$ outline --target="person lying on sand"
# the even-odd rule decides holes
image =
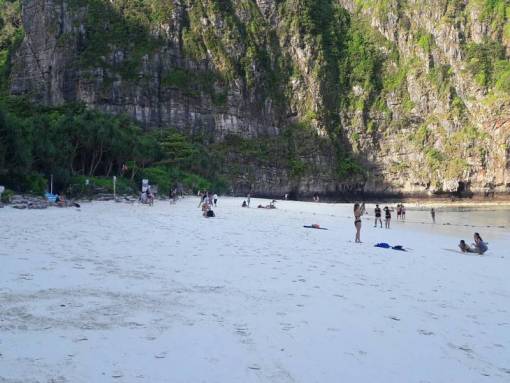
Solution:
[[[277,201],[273,200],[270,204],[265,206],[261,205],[261,204],[256,207],[260,208],[271,209],[276,209],[275,202]]]

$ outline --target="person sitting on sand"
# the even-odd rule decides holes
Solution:
[[[245,199],[242,204],[242,207],[247,208],[248,206],[247,202],[246,201]]]
[[[65,197],[62,193],[62,195],[57,194],[55,201],[56,205],[60,207],[65,207],[66,205]]]
[[[210,206],[209,210],[207,210],[205,217],[208,218],[215,217],[215,214],[211,207]]]
[[[481,255],[485,253],[488,249],[487,243],[483,241],[479,233],[475,232],[474,234],[474,238],[475,244],[474,242],[474,247],[477,253]]]

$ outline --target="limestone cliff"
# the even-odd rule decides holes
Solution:
[[[24,39],[11,62],[10,94],[30,96],[34,101],[50,105],[79,101],[102,111],[132,115],[148,129],[174,127],[189,134],[207,134],[212,144],[234,143],[227,152],[224,170],[239,189],[277,195],[291,191],[302,194],[353,191],[421,194],[461,190],[510,192],[510,3],[505,0],[433,0],[425,2],[416,0],[221,0],[104,1],[98,0],[24,0],[23,5]],[[232,135],[272,148],[264,158],[237,151]]]

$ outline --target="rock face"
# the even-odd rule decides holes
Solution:
[[[173,127],[190,134],[205,133],[215,142],[233,134],[248,139],[282,140],[290,126],[299,125],[313,131],[311,139],[286,141],[290,159],[284,165],[273,163],[260,164],[247,158],[228,158],[241,165],[232,180],[239,191],[250,190],[268,195],[327,193],[332,195],[347,192],[420,194],[460,191],[510,193],[510,48],[509,5],[504,1],[421,1],[287,0],[277,1],[257,0],[172,0],[134,3],[124,0],[25,0],[22,5],[25,37],[12,62],[10,88],[12,95],[29,95],[34,101],[53,106],[78,101],[105,112],[130,114],[148,129]]]

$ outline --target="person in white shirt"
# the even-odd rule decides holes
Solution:
[[[214,194],[213,199],[214,204],[215,208],[217,206],[218,196],[217,194]]]

